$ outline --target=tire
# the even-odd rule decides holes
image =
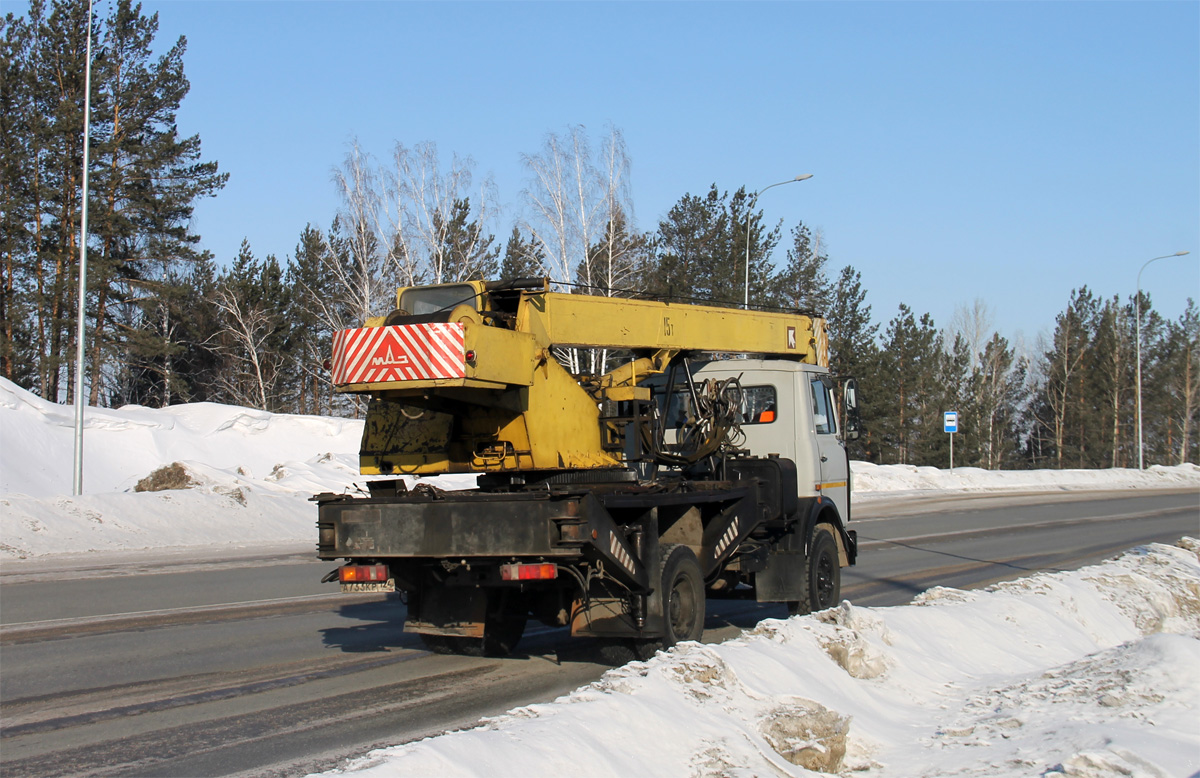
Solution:
[[[662,638],[650,639],[603,639],[598,646],[600,657],[607,664],[618,666],[637,660],[651,659],[658,650],[665,650],[683,641],[700,640],[703,634],[706,611],[705,588],[697,558],[691,548],[681,544],[667,544],[659,547],[659,574],[657,590],[661,597],[664,621],[664,633]]]
[[[659,578],[664,620],[663,648],[668,648],[682,641],[699,641],[703,634],[706,608],[704,583],[695,553],[687,546],[680,544],[669,544],[661,547],[660,552],[661,565]]]
[[[802,615],[836,606],[840,600],[840,565],[837,542],[833,533],[833,528],[827,524],[820,524],[814,530],[809,553],[805,561],[806,569],[802,599],[798,601],[791,601],[787,603],[789,615]]]

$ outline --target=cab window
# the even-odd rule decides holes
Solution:
[[[770,385],[741,387],[741,396],[739,400],[742,426],[748,425],[772,423],[778,418],[776,388]],[[671,394],[669,406],[665,415],[667,428],[677,428],[683,425],[692,411],[691,393],[684,387],[679,387]],[[736,389],[730,388],[726,392],[733,393]]]
[[[461,304],[476,306],[475,298],[476,294],[474,287],[467,284],[455,285],[435,286],[405,290],[401,297],[400,307],[412,315],[417,316],[431,314],[446,310],[450,310]]]
[[[777,417],[776,391],[773,385],[743,387],[741,407],[743,425],[770,423],[775,421]]]
[[[834,434],[836,430],[836,422],[833,412],[828,389],[820,379],[812,379],[810,383],[815,431],[819,434]]]

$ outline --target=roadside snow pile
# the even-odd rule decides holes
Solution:
[[[211,477],[227,480],[232,487],[237,480],[271,483],[294,491],[348,484],[357,473],[357,449],[362,430],[362,421],[311,416],[285,415],[210,403],[195,403],[155,409],[129,405],[119,409],[88,408],[85,414],[84,485],[87,494],[129,490],[158,467],[177,461],[210,471]],[[48,402],[0,378],[0,429],[4,443],[0,458],[0,493],[45,497],[71,493],[74,434],[73,408]]]
[[[975,592],[934,588],[906,607],[862,608],[848,604],[807,617],[768,621],[721,645],[684,644],[649,661],[627,665],[552,703],[517,709],[480,727],[373,752],[325,775],[384,776],[648,775],[741,776],[838,774],[904,778],[923,776],[1075,776],[1079,778],[1191,776],[1200,768],[1200,542],[1186,537],[1176,548],[1157,544],[1136,549],[1113,561],[1072,572],[1038,575]]]
[[[198,403],[159,409],[131,406],[115,409],[89,408],[85,415],[85,495],[71,498],[74,427],[73,408],[48,402],[0,378],[0,559],[95,551],[193,546],[232,546],[313,542],[315,507],[306,499],[318,491],[349,492],[366,481],[358,472],[357,453],[363,425],[361,420],[278,414],[211,403]],[[474,486],[474,477],[438,478],[438,486],[448,489]],[[157,487],[150,483],[166,469],[174,473]]]
[[[877,465],[869,462],[853,461],[851,467],[855,495],[872,497],[884,493],[894,496],[931,490],[954,492],[1008,490],[1013,491],[1048,491],[1187,488],[1200,488],[1200,467],[1193,464],[1170,466],[1153,465],[1144,471],[1133,469],[1090,469],[991,471],[973,467],[956,467],[952,472],[929,466],[897,465]]]

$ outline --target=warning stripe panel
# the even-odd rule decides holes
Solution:
[[[425,323],[349,329],[334,333],[333,341],[332,382],[338,385],[465,377],[464,325],[459,323]]]

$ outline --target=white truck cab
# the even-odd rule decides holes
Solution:
[[[743,393],[742,431],[745,438],[744,448],[755,456],[777,455],[796,462],[798,497],[823,497],[833,502],[843,520],[850,520],[850,462],[846,454],[845,435],[834,398],[832,378],[824,367],[777,359],[729,359],[710,361],[700,366],[692,373],[696,380],[737,378]]]
[[[849,519],[850,474],[848,458],[833,391],[833,382],[827,369],[818,366],[784,360],[736,359],[708,362],[694,371],[694,380],[738,378],[745,400],[741,430],[745,437],[744,447],[754,456],[776,455],[792,460],[797,467],[798,497],[823,497],[832,501],[843,520]]]

